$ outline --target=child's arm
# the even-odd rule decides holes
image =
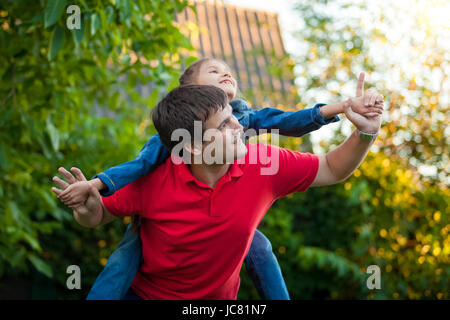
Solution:
[[[159,133],[150,138],[141,150],[136,159],[110,168],[105,171],[94,176],[89,182],[100,192],[102,196],[109,196],[119,189],[145,175],[165,161],[169,157],[170,153],[166,147],[160,142]],[[88,189],[86,184],[73,184],[64,190],[59,196],[62,201],[70,206],[85,201]]]
[[[321,107],[326,105],[324,104],[316,104],[313,108],[296,111],[284,111],[273,108],[264,108],[260,110],[252,110],[249,114],[249,128],[252,128],[258,131],[260,129],[279,129],[279,134],[286,136],[299,137],[316,130],[327,124],[339,121],[341,119],[335,114],[327,120],[321,115]]]
[[[280,135],[299,137],[318,129],[324,125],[339,121],[338,113],[343,113],[343,102],[329,105],[321,104],[316,104],[313,108],[296,111],[284,111],[273,108],[266,108],[259,110],[252,110],[245,101],[239,100],[235,100],[230,103],[233,108],[233,112],[245,129],[250,128],[257,130],[262,129],[279,129]],[[374,116],[380,114],[383,108],[378,104],[369,104],[366,107],[364,104],[359,106],[354,111],[366,116]]]

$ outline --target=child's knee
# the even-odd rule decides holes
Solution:
[[[267,237],[259,231],[257,230],[256,229],[255,234],[252,242],[252,246],[253,246],[255,251],[257,251],[259,256],[269,255],[273,254],[272,250],[272,246],[271,243]]]

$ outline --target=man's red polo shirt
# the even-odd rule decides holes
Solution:
[[[250,247],[254,233],[262,218],[275,200],[290,193],[306,191],[316,177],[319,162],[317,156],[309,153],[301,153],[262,144],[247,146],[249,150],[245,158],[235,161],[213,189],[195,178],[186,163],[174,164],[169,158],[154,171],[114,193],[113,196],[101,198],[108,211],[119,217],[128,216],[137,214],[141,216],[140,234],[144,260],[132,284],[133,290],[144,299],[236,299],[240,281],[239,274],[244,259]],[[278,173],[270,175],[261,174],[263,168],[276,167],[275,162],[268,163],[268,159],[278,159]]]

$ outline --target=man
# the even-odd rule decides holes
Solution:
[[[144,299],[236,299],[240,281],[239,273],[255,231],[264,214],[275,200],[294,192],[304,192],[311,186],[331,185],[346,180],[362,162],[374,140],[366,135],[360,135],[359,130],[376,136],[381,124],[381,117],[367,119],[352,112],[351,105],[382,98],[375,93],[362,95],[363,76],[359,79],[357,99],[345,102],[346,115],[358,129],[339,147],[325,155],[319,156],[259,144],[247,149],[241,138],[242,127],[234,116],[223,91],[212,86],[188,86],[175,89],[160,102],[153,113],[153,120],[163,143],[171,150],[180,145],[172,139],[175,131],[182,129],[195,139],[182,141],[183,159],[193,160],[184,162],[174,155],[153,172],[119,190],[111,197],[101,198],[97,190],[92,187],[86,202],[74,209],[74,218],[85,227],[97,227],[122,216],[141,215],[140,233],[144,260],[132,284],[132,293]],[[273,174],[261,174],[273,161],[277,162],[278,170]],[[200,120],[205,134],[195,138],[195,124]],[[80,170],[74,170],[78,181],[86,181]],[[66,171],[64,175],[72,184],[77,181]],[[204,136],[212,130],[210,141],[204,141]],[[256,155],[263,158],[255,163],[250,160]],[[54,193],[59,194],[61,190],[53,188]],[[213,156],[214,162],[206,161]]]

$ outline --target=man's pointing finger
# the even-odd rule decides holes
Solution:
[[[364,83],[365,73],[363,72],[361,72],[359,76],[358,82],[357,85],[356,97],[359,97],[363,95],[364,89]]]

